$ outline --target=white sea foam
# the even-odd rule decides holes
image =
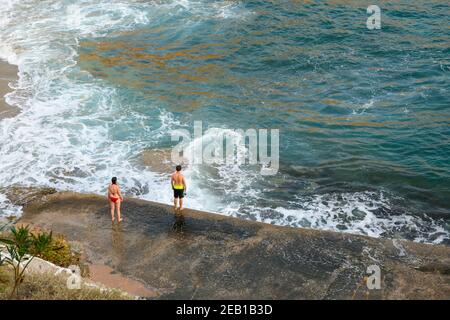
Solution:
[[[243,5],[242,1],[232,1],[228,0],[222,1],[189,0],[188,0],[173,0],[160,3],[158,7],[166,10],[169,9],[169,14],[179,13],[183,11],[191,15],[197,21],[207,19],[247,19],[253,16],[254,12],[250,11]]]
[[[22,207],[12,204],[5,195],[0,193],[0,217],[4,217],[15,216],[20,215],[22,211]]]
[[[373,106],[375,102],[374,98],[371,98],[369,101],[360,106],[358,106],[352,110],[352,115],[364,115],[366,111],[373,107]]]
[[[274,224],[344,232],[379,237],[385,236],[390,237],[403,237],[407,235],[416,242],[427,242],[440,243],[450,238],[450,234],[434,221],[423,217],[404,214],[396,214],[392,202],[393,196],[389,196],[383,192],[368,192],[318,194],[309,196],[299,196],[296,200],[289,203],[287,207],[267,208],[252,208],[257,214],[260,221]]]
[[[237,143],[235,153],[227,155],[223,147],[224,138],[230,141],[243,141],[242,133],[231,129],[213,127],[206,130],[201,137],[191,140],[185,148],[185,158],[190,161],[189,165],[186,170],[186,176],[193,184],[193,196],[198,199],[202,205],[202,209],[213,211],[219,211],[225,214],[229,214],[235,210],[236,206],[230,206],[230,200],[239,198],[241,202],[252,199],[259,191],[250,186],[263,179],[258,170],[249,169],[247,165],[233,161],[235,155],[240,155],[242,158],[248,151],[245,145]],[[210,164],[195,164],[193,160],[195,150],[198,150],[200,144],[204,149],[207,145],[209,151],[217,158],[218,162]],[[225,193],[227,200],[221,199]]]

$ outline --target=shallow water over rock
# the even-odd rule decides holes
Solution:
[[[107,202],[103,197],[65,192],[48,195],[44,201],[29,204],[20,222],[34,224],[63,233],[70,239],[83,243],[89,263],[102,264],[124,275],[140,281],[150,288],[156,288],[159,299],[371,299],[441,299],[450,297],[450,248],[438,245],[429,245],[397,240],[387,240],[332,232],[275,226],[186,209],[182,214],[175,214],[170,206],[134,199],[125,199],[123,206],[124,221],[119,225],[111,225]],[[368,290],[364,283],[367,267],[375,264],[381,268],[381,290]]]

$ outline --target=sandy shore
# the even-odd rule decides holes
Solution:
[[[6,118],[13,117],[19,113],[19,110],[15,107],[8,105],[4,99],[4,95],[12,91],[8,84],[18,79],[17,75],[18,71],[17,67],[8,63],[4,61],[0,60],[0,120]]]
[[[89,265],[101,265],[92,272],[99,282],[107,282],[111,287],[121,282],[122,288],[138,290],[150,298],[157,299],[450,299],[450,247],[415,243],[407,241],[383,239],[334,232],[284,227],[249,221],[188,209],[181,215],[174,215],[171,206],[135,199],[127,199],[123,204],[124,223],[112,227],[105,197],[94,195],[44,190],[40,197],[40,190],[18,189],[9,189],[8,196],[14,203],[24,205],[24,214],[19,222],[46,228],[65,235],[69,240],[81,243]],[[368,275],[367,266],[377,265],[381,271],[381,289],[368,289],[364,281]],[[114,274],[130,278],[133,282],[117,280]]]

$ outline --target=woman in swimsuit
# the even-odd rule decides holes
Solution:
[[[108,199],[110,204],[111,210],[111,216],[113,223],[115,220],[115,209],[117,209],[118,222],[122,222],[120,207],[122,201],[123,203],[123,197],[122,197],[120,189],[117,183],[117,178],[113,177],[111,181],[111,183],[108,188]]]

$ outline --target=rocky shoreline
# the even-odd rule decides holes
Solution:
[[[446,246],[423,244],[399,240],[380,239],[334,232],[276,226],[187,209],[182,215],[175,214],[170,206],[136,199],[127,199],[123,204],[124,223],[111,226],[107,203],[105,197],[46,189],[40,190],[44,193],[41,198],[36,190],[18,188],[7,195],[11,201],[24,206],[24,212],[19,222],[50,229],[82,244],[89,264],[108,267],[111,274],[117,273],[138,283],[154,294],[146,297],[154,299],[450,299],[450,248]],[[372,265],[378,266],[381,271],[381,289],[368,289],[365,283],[369,274],[366,269]]]

